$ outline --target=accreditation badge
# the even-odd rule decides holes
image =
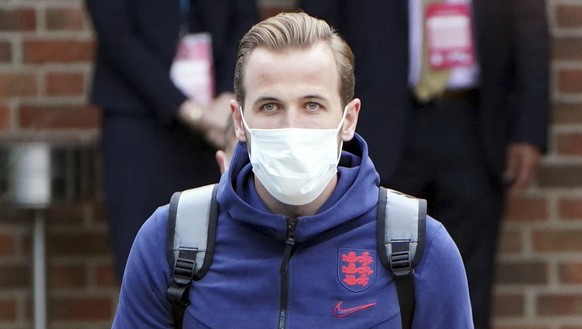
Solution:
[[[429,63],[433,69],[439,69],[471,66],[475,62],[473,37],[472,36],[472,18],[469,5],[465,4],[433,3],[426,7],[426,21],[425,29]]]
[[[214,79],[211,35],[208,33],[187,34],[179,40],[176,55],[170,71],[170,76],[175,85],[186,95],[197,103],[202,105],[209,104],[212,100],[214,96]]]

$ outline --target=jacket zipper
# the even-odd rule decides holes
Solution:
[[[284,329],[286,325],[286,321],[288,297],[288,269],[289,261],[294,250],[295,246],[295,231],[297,223],[297,218],[287,218],[287,234],[281,267],[280,266],[281,286],[280,304],[279,321],[278,329]]]

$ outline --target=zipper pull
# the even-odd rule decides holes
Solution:
[[[285,244],[286,244],[284,252],[281,266],[280,273],[286,273],[288,268],[288,263],[295,245],[295,231],[297,224],[297,218],[293,217],[294,218],[287,218],[287,236]]]

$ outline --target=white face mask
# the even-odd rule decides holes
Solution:
[[[291,205],[305,205],[315,200],[322,192],[337,172],[337,165],[340,159],[342,143],[338,143],[338,134],[343,124],[346,110],[338,127],[334,129],[315,129],[295,128],[273,129],[250,129],[246,123],[241,108],[241,114],[244,127],[250,133],[250,146],[249,155],[254,173],[269,193],[283,203]]]

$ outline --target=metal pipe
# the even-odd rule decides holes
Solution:
[[[33,282],[34,304],[34,329],[45,329],[47,323],[46,300],[46,260],[45,256],[46,252],[45,247],[45,220],[44,211],[40,209],[34,210],[33,245]]]

